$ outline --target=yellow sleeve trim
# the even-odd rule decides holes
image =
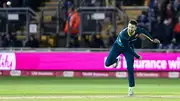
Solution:
[[[153,39],[152,39],[146,35],[144,34],[143,34],[145,37],[151,41],[153,41]]]

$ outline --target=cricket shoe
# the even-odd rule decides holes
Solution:
[[[129,89],[128,92],[128,96],[133,96],[134,94],[134,93],[132,89]]]
[[[113,68],[117,68],[118,64],[119,65],[121,57],[120,59],[120,56],[117,57],[117,62],[113,64]]]

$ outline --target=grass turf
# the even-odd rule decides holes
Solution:
[[[67,96],[74,95],[78,96],[95,95],[104,95],[108,96],[113,95],[119,96],[120,94],[120,98],[117,97],[113,98],[80,98],[74,99],[70,98],[66,99],[61,99],[61,100],[62,101],[112,101],[130,101],[128,100],[135,101],[153,101],[180,101],[179,99],[173,98],[175,99],[170,98],[156,97],[151,97],[149,96],[179,96],[180,94],[180,85],[179,87],[180,80],[178,79],[136,79],[136,86],[134,90],[135,94],[135,95],[139,96],[148,95],[149,97],[131,97],[132,98],[127,97],[128,83],[127,79],[111,78],[71,78],[39,77],[1,77],[0,80],[0,97],[19,96],[60,96],[58,95],[64,96],[69,95]],[[47,99],[23,99],[23,101],[59,101],[60,99],[58,98],[49,99],[51,98]],[[1,99],[1,101],[19,101],[19,99]]]

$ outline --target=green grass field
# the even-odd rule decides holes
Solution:
[[[127,79],[113,78],[71,78],[39,77],[1,77],[0,80],[0,101],[180,101],[180,79],[136,79],[136,87],[134,90],[135,96],[131,97],[127,97],[127,92],[128,88]]]

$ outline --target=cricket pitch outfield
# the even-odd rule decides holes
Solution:
[[[134,90],[136,96],[130,97],[127,96],[128,84],[126,83],[128,83],[127,79],[113,78],[69,78],[47,77],[1,77],[0,80],[1,80],[0,87],[0,101],[180,101],[180,87],[179,82],[180,84],[180,79],[136,79],[136,86]]]

